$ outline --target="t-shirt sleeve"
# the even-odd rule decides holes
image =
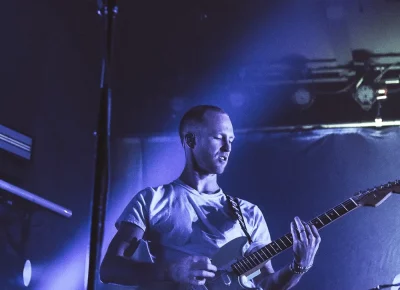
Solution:
[[[270,233],[265,219],[263,214],[261,210],[256,206],[254,206],[253,209],[252,216],[249,220],[251,224],[252,231],[250,234],[253,242],[250,245],[246,251],[246,255],[270,243],[271,241]]]
[[[146,188],[135,195],[127,205],[115,223],[115,227],[119,230],[119,227],[122,222],[126,222],[131,223],[136,225],[145,231],[148,225],[149,207],[152,197],[152,188]]]

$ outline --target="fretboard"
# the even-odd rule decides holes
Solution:
[[[293,245],[293,238],[291,233],[289,233],[272,242],[251,254],[240,260],[232,264],[231,266],[235,273],[239,275],[250,273],[257,269],[262,265],[275,256],[279,254]],[[337,219],[343,216],[358,207],[358,204],[351,198],[334,207],[322,214],[316,217],[307,223],[310,225],[314,225],[318,230],[328,225]]]

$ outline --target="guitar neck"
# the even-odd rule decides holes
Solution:
[[[234,272],[239,276],[245,274],[247,275],[257,270],[269,260],[289,248],[293,246],[293,238],[291,233],[289,233],[275,240],[262,248],[242,259],[232,264],[231,266]],[[314,225],[318,230],[328,225],[339,218],[356,209],[359,205],[351,198],[332,208],[308,222],[309,225]]]

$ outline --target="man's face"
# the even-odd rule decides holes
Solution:
[[[228,115],[215,112],[207,112],[204,117],[204,120],[196,131],[196,143],[193,150],[193,154],[199,171],[203,174],[222,174],[227,164],[234,136],[232,124]]]

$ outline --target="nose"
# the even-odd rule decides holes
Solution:
[[[228,141],[225,141],[222,147],[222,150],[225,152],[230,152],[232,148],[232,144]]]

